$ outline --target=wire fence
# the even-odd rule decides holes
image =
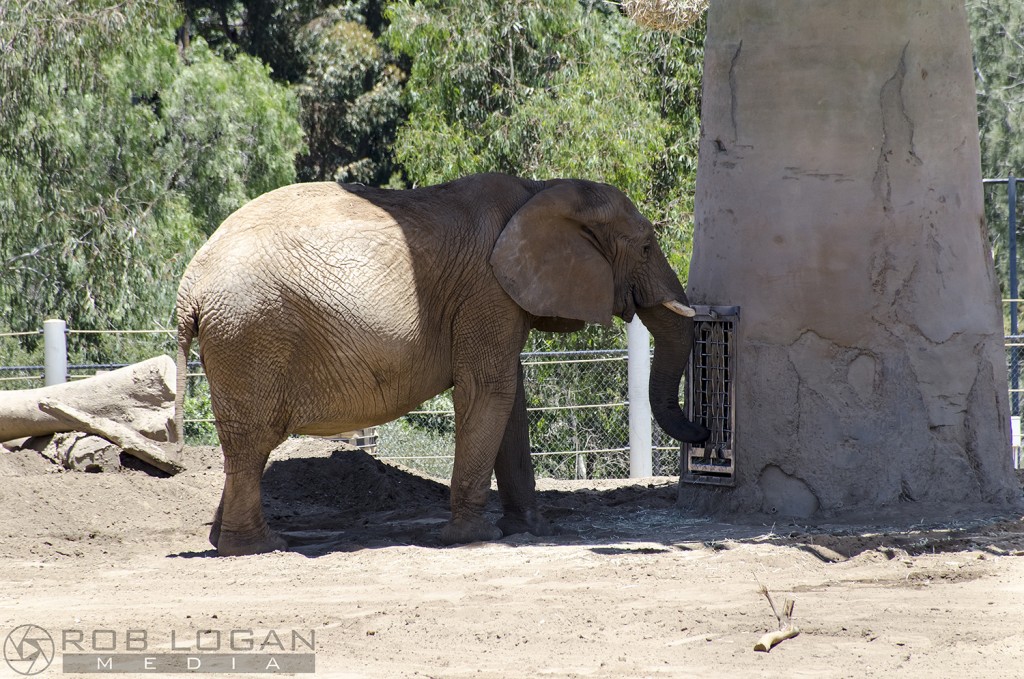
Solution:
[[[1024,388],[1021,377],[1021,369],[1024,364],[1024,335],[1007,335],[1005,341],[1008,371],[1008,380],[1011,421],[1011,434],[1013,461],[1015,469],[1024,469],[1024,441],[1022,441],[1021,409],[1024,404]]]
[[[531,451],[538,476],[571,479],[628,478],[630,470],[627,352],[623,350],[594,350],[573,352],[526,353],[522,355],[530,431]],[[436,476],[450,477],[454,455],[454,410],[450,389],[402,418],[378,427],[360,442],[377,455]],[[159,353],[175,355],[174,332],[170,330],[132,331],[83,331],[67,329],[68,349],[67,380],[81,379],[102,370],[115,369]],[[187,442],[198,444],[217,444],[217,439],[208,386],[200,362],[194,357],[188,363],[185,399],[185,433]],[[43,386],[44,367],[39,346],[30,355],[37,360],[0,366],[0,389],[21,389]],[[679,445],[654,427],[652,471],[656,475],[678,475]],[[107,355],[126,355],[124,363],[80,361],[83,341],[92,341],[102,335]],[[4,357],[4,344],[26,338],[35,339],[39,332],[0,333],[0,362]]]
[[[1021,367],[1024,362],[1024,335],[1006,336],[1006,350],[1008,366],[1010,405],[1012,415],[1019,416],[1024,399],[1024,390],[1021,386]]]
[[[99,371],[116,369],[162,353],[173,356],[176,349],[176,329],[124,330],[85,330],[68,328],[66,332],[68,360],[64,377],[69,381],[90,377]],[[0,390],[33,388],[44,386],[43,330],[13,332],[0,332]],[[120,361],[112,362],[95,361],[91,355],[117,356]]]
[[[527,353],[522,355],[530,431],[531,451],[538,476],[568,479],[628,478],[630,465],[627,384],[627,358],[625,350],[569,352]],[[450,391],[437,396],[404,417],[379,427],[361,442],[377,455],[439,477],[450,476],[454,454],[454,411]],[[82,379],[102,370],[112,370],[160,353],[174,355],[174,330],[87,331],[68,329],[69,357],[67,379]],[[43,387],[42,346],[16,354],[23,360],[11,362],[9,346],[42,337],[40,332],[0,332],[0,367],[0,390]],[[207,380],[197,359],[188,363],[185,409],[186,440],[192,443],[217,444]],[[1024,363],[1024,335],[1006,335],[1006,351],[1015,466],[1023,467],[1020,416],[1024,401],[1021,367]],[[678,476],[679,445],[655,426],[652,465],[654,475]],[[126,356],[124,363],[76,361],[73,338],[92,340],[103,334],[106,350],[121,348],[120,352],[106,354]]]
[[[522,354],[532,455],[537,476],[568,479],[626,478],[630,474],[630,459],[627,386],[627,355],[625,350],[529,353]],[[454,414],[449,391],[427,403],[425,407],[378,429],[377,451],[379,455],[432,474],[444,476],[450,474],[454,451]],[[679,445],[655,427],[652,457],[653,475],[678,475]]]

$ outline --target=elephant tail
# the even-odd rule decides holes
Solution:
[[[177,335],[178,345],[176,363],[175,428],[177,435],[179,457],[182,456],[185,439],[184,420],[184,400],[187,384],[188,358],[192,343],[198,333],[198,309],[183,296],[179,295],[177,307]]]

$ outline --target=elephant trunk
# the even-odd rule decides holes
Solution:
[[[654,338],[655,348],[649,385],[649,395],[653,416],[664,431],[677,440],[688,443],[702,443],[710,437],[710,431],[701,425],[689,421],[682,413],[679,402],[679,388],[693,343],[694,323],[692,318],[682,316],[660,304],[656,306],[638,308],[637,313]]]

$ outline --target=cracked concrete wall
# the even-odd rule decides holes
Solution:
[[[705,52],[702,128],[696,198],[696,231],[688,288],[692,303],[741,305],[736,403],[737,486],[730,490],[681,485],[680,502],[699,508],[766,512],[802,516],[922,501],[960,503],[1020,501],[1009,453],[1009,418],[1001,309],[985,228],[970,40],[962,2],[947,0],[718,0],[711,4]]]

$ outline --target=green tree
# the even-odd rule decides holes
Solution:
[[[379,185],[391,183],[396,170],[391,149],[397,127],[404,116],[401,94],[404,71],[377,38],[385,26],[382,0],[351,0],[337,4],[324,0],[182,0],[187,17],[182,37],[201,36],[220,54],[230,59],[245,53],[267,63],[275,80],[293,86],[301,105],[301,121],[307,138],[307,151],[296,160],[298,178],[304,181],[337,179]]]
[[[3,330],[35,330],[48,315],[62,316],[75,329],[171,326],[177,281],[192,252],[221,219],[250,197],[294,179],[293,158],[302,146],[296,103],[285,89],[270,82],[266,68],[247,57],[226,63],[197,40],[185,51],[173,42],[179,17],[171,0],[137,2],[36,0],[19,10],[0,4],[0,45],[13,45],[0,61],[0,89],[6,93],[0,106],[0,316]],[[106,343],[93,336],[78,336],[71,348],[82,360],[107,360]],[[33,349],[34,338],[27,339],[24,348]]]
[[[308,139],[308,151],[298,159],[298,175],[305,180],[333,179],[379,185],[389,183],[395,170],[390,150],[399,122],[404,116],[401,94],[404,74],[364,22],[364,16],[351,7],[340,7],[328,10],[298,31],[297,48],[304,61],[304,74],[295,87],[302,107],[302,123]]]
[[[622,56],[621,44],[630,25],[616,16],[581,7],[575,0],[540,3],[475,0],[459,4],[457,12],[451,3],[436,0],[428,2],[398,2],[390,8],[391,26],[385,36],[393,48],[413,59],[407,90],[412,114],[400,132],[395,152],[413,183],[435,183],[473,172],[492,171],[527,174],[572,173],[594,179],[615,180],[626,188],[650,178],[644,153],[659,142],[658,117]]]
[[[973,41],[982,167],[983,176],[996,178],[1024,174],[1024,30],[1024,5],[1014,0],[968,0],[967,7]],[[1008,275],[1007,191],[1004,184],[986,189],[986,214],[998,272],[1005,298],[1009,296]]]
[[[166,81],[159,93],[162,108],[159,119],[167,133],[160,145],[160,154],[172,172],[170,186],[186,198],[201,231],[209,234],[233,211],[252,198],[297,179],[293,160],[304,147],[301,128],[298,122],[299,110],[295,97],[287,88],[271,81],[267,67],[247,55],[240,55],[228,63],[209,50],[204,41],[194,40],[171,80]]]
[[[1014,0],[968,0],[967,5],[970,20],[975,61],[983,173],[989,177],[1004,177],[1013,173],[1024,174],[1024,58],[1024,5]]]
[[[410,116],[398,133],[394,151],[411,184],[431,184],[475,172],[495,171],[534,177],[577,176],[613,184],[625,191],[660,228],[662,245],[676,269],[685,277],[692,226],[692,205],[699,112],[702,24],[683,36],[646,32],[624,17],[612,3],[559,0],[543,3],[472,0],[455,4],[444,0],[398,1],[388,8],[390,27],[383,36],[391,48],[413,60],[405,90]],[[622,330],[591,328],[569,339],[535,333],[531,348],[604,348],[623,345]]]
[[[654,176],[649,196],[641,206],[658,226],[661,243],[673,267],[685,277],[688,267],[693,228],[693,211],[700,127],[701,85],[705,23],[703,18],[681,35],[652,31],[640,31],[630,54],[631,63],[640,74],[648,97],[655,102],[660,116],[666,125],[663,143],[653,160]]]
[[[226,58],[232,59],[239,54],[249,54],[270,67],[276,80],[290,84],[301,80],[304,72],[303,61],[296,47],[296,38],[303,26],[316,17],[332,3],[322,0],[181,0],[185,21],[182,31],[182,41],[189,41],[193,34],[203,37],[213,49]]]

